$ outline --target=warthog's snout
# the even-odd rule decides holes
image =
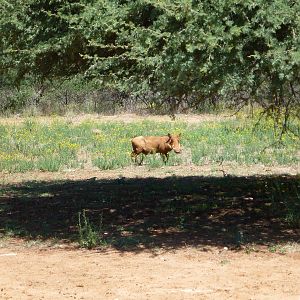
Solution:
[[[169,138],[169,141],[168,141],[170,145],[172,150],[177,154],[181,153],[180,137],[180,133],[179,135],[174,135],[168,134]]]

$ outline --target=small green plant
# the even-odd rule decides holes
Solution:
[[[100,231],[97,232],[97,231],[95,227],[92,223],[91,224],[86,214],[84,209],[83,212],[79,212],[78,216],[79,222],[78,220],[79,238],[79,245],[82,247],[90,249],[95,247],[99,245],[101,241],[100,234],[101,234],[102,222],[102,215],[101,218]]]
[[[296,228],[300,228],[300,214],[299,210],[293,209],[295,208],[290,208],[286,215],[285,220],[291,227]]]
[[[270,244],[268,247],[269,252],[274,253],[276,253],[279,249],[279,245],[275,244]]]
[[[287,253],[287,249],[286,245],[274,244],[270,244],[268,248],[269,252],[274,253],[278,253],[283,255]]]
[[[178,219],[178,223],[177,227],[181,230],[183,230],[185,228],[186,220],[185,216],[180,216]]]
[[[249,244],[245,245],[245,249],[244,249],[246,254],[251,254],[253,252],[257,252],[257,248],[256,250],[255,245],[253,242],[253,244]]]
[[[286,248],[282,246],[279,250],[279,253],[283,255],[286,254],[287,254],[287,249]]]

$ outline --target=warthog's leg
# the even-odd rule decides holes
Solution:
[[[142,165],[144,158],[144,154],[141,154],[141,158],[139,163],[137,164]]]
[[[169,158],[169,154],[167,153],[162,154],[161,152],[161,156],[163,160],[164,164],[166,164]]]
[[[138,153],[136,153],[133,151],[132,150],[131,157],[132,162],[134,160],[136,163],[137,154]]]
[[[131,158],[132,162],[134,160],[135,163],[139,165],[141,165],[143,161],[144,157],[143,153],[142,155],[141,153],[141,158],[139,162],[138,163],[138,158],[139,154],[133,151],[131,154]]]
[[[166,162],[168,162],[169,158],[169,154],[167,153],[165,154],[166,158]]]

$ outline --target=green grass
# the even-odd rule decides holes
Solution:
[[[59,121],[54,118],[50,124],[37,123],[34,119],[28,119],[18,125],[0,125],[0,171],[17,172],[23,172],[31,170],[56,171],[69,168],[79,168],[83,166],[87,159],[96,167],[103,170],[121,168],[132,164],[130,157],[131,147],[130,138],[139,135],[163,135],[169,132],[182,133],[182,144],[184,150],[182,155],[171,154],[168,165],[180,165],[189,161],[196,165],[202,165],[208,163],[217,163],[221,161],[230,162],[236,162],[240,164],[289,165],[299,163],[299,139],[292,135],[284,135],[282,142],[278,143],[278,135],[275,134],[272,122],[265,120],[261,122],[259,126],[255,127],[255,120],[243,118],[235,120],[230,119],[218,122],[204,122],[200,124],[189,124],[181,122],[157,122],[149,121],[129,123],[115,122],[110,121],[105,123],[90,121],[85,121],[78,125],[71,124],[66,121]],[[162,167],[163,163],[159,155],[146,157],[144,163],[153,168]],[[80,156],[81,152],[87,153],[85,157]],[[97,128],[97,133],[92,132]],[[298,128],[299,124],[294,124]]]

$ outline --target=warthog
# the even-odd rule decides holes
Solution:
[[[169,158],[169,152],[173,150],[177,154],[181,152],[180,141],[180,134],[177,135],[169,134],[165,136],[140,136],[134,137],[131,141],[133,150],[131,154],[132,159],[134,159],[137,164],[137,158],[140,153],[146,155],[151,154],[160,153],[165,164],[166,164]],[[143,161],[144,156],[142,154],[142,158],[138,164],[141,165]]]

